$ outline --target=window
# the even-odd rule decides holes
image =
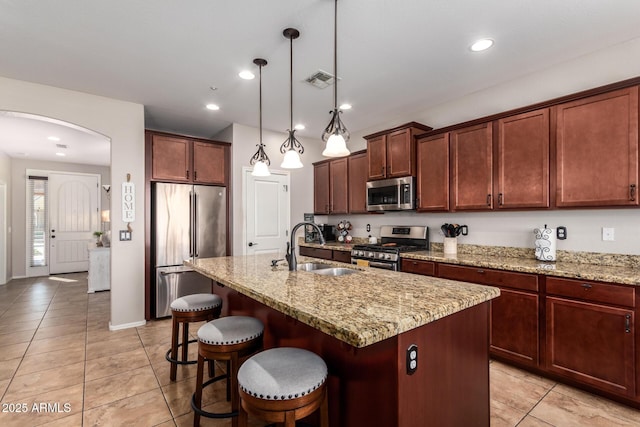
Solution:
[[[29,258],[28,262],[30,267],[43,267],[48,265],[48,254],[47,239],[46,239],[48,227],[47,221],[48,217],[47,209],[48,205],[48,178],[39,176],[28,176],[28,201],[30,220],[28,223],[29,231],[28,229],[29,237],[28,241],[29,247]]]

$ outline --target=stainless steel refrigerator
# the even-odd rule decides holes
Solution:
[[[211,280],[183,265],[183,260],[223,256],[227,255],[226,236],[227,197],[225,187],[179,184],[155,183],[152,193],[152,243],[155,274],[155,309],[156,317],[165,317],[171,314],[170,305],[173,300],[182,296],[197,293],[211,293]]]

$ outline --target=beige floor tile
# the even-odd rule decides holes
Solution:
[[[143,347],[133,351],[120,353],[115,355],[107,356],[86,361],[86,370],[85,381],[89,381],[109,376],[115,375],[145,366],[151,365]]]
[[[520,410],[503,403],[495,400],[491,400],[490,405],[490,423],[491,427],[511,427],[515,426],[527,415],[527,411]]]
[[[25,357],[15,375],[22,375],[69,365],[85,361],[85,352],[84,347],[70,350],[66,349],[49,352],[33,354]]]
[[[35,320],[41,320],[44,316],[44,312],[32,312],[17,314],[10,314],[7,310],[0,319],[0,324],[10,324],[14,322],[23,322]]]
[[[157,363],[152,365],[155,374],[157,379],[161,386],[165,386],[171,384],[172,382],[170,379],[170,366],[169,362],[165,361],[164,363],[158,364]],[[177,367],[176,381],[182,381],[186,379],[193,379],[195,382],[195,377],[197,373],[197,368],[195,364],[191,365],[182,365]]]
[[[549,424],[537,418],[530,415],[527,415],[518,425],[517,423],[517,427],[557,427],[550,424]],[[493,427],[493,424],[490,425]],[[560,427],[562,426],[557,426]]]
[[[124,338],[137,337],[137,332],[135,328],[132,328],[114,331],[110,331],[107,327],[103,329],[93,329],[87,331],[87,343],[91,344],[108,340],[120,339]]]
[[[147,392],[154,389],[158,389],[159,385],[150,366],[146,366],[123,373],[86,382],[85,385],[85,396],[84,401],[85,409],[90,409],[117,401],[126,398]]]
[[[76,350],[85,346],[86,334],[85,332],[81,332],[58,338],[52,338],[33,341],[27,351],[26,355],[30,355],[47,352],[65,349],[72,350]]]
[[[37,427],[82,427],[82,413],[58,419],[54,421],[43,424]]]
[[[499,402],[525,413],[531,410],[543,396],[547,393],[550,388],[528,381],[524,378],[511,375],[497,369],[490,369],[490,394],[491,402]]]
[[[130,336],[119,339],[111,339],[93,343],[87,344],[86,348],[87,352],[87,360],[90,360],[98,358],[136,350],[142,348],[142,345],[137,335],[135,336]]]
[[[7,380],[0,380],[0,397],[3,396],[10,382],[10,379],[5,379]]]
[[[170,384],[161,388],[171,411],[174,417],[176,417],[191,412],[191,400],[192,396],[195,391],[195,377]],[[226,404],[226,384],[223,380],[208,386],[203,389],[203,407],[223,400]],[[228,403],[225,408],[222,412],[231,410]]]
[[[40,325],[41,320],[29,320],[31,321],[9,323],[0,325],[0,334],[10,333],[22,331],[32,330],[36,330]]]
[[[29,346],[30,342],[25,342],[21,343],[7,345],[3,345],[0,348],[0,361],[8,360],[18,358],[22,358],[26,352]]]
[[[14,375],[20,364],[22,359],[17,357],[16,359],[12,359],[4,361],[0,361],[0,380],[11,379]]]
[[[529,372],[514,367],[503,363],[498,361],[493,361],[490,365],[490,372],[496,370],[524,380],[544,387],[549,390],[557,383],[554,381]]]
[[[55,310],[48,310],[44,316],[44,319],[49,319],[74,315],[86,314],[86,307],[82,307],[78,308],[67,308]]]
[[[7,402],[11,401],[15,402],[19,400],[49,392],[62,389],[83,383],[84,379],[84,362],[81,362],[66,366],[14,377],[5,394],[3,401]]]
[[[31,341],[31,340],[35,333],[35,329],[29,330],[10,333],[7,333],[0,335],[0,341],[4,345],[9,345],[27,342]]]
[[[160,389],[156,389],[148,392],[95,408],[84,411],[84,426],[134,426],[139,427],[154,426],[172,419],[171,414]]]
[[[39,327],[45,328],[64,325],[72,325],[80,323],[86,324],[87,320],[86,314],[75,314],[73,315],[63,316],[43,319]]]
[[[546,395],[538,405],[529,414],[550,424],[560,426],[640,426],[640,411],[611,401],[607,399],[592,395],[563,385],[559,385]]]
[[[76,417],[82,414],[82,398],[83,384],[77,384],[77,385],[35,395],[31,397],[22,398],[18,401],[27,408],[27,413],[0,414],[0,425],[5,426],[17,426],[21,427],[29,425],[35,426],[52,422],[63,419],[69,421],[73,421],[69,417],[75,415]],[[73,424],[57,424],[60,425],[75,425]]]
[[[169,421],[164,422],[153,427],[176,427],[176,425],[174,421],[173,420],[169,420]]]
[[[39,328],[35,334],[33,339],[37,340],[60,337],[86,331],[86,323],[82,322],[79,323],[47,327],[43,327]]]

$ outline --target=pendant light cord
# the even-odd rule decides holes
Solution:
[[[293,87],[292,89],[293,83],[293,37],[290,37],[290,129],[288,130],[292,131],[293,129]]]
[[[338,15],[337,10],[337,6],[338,0],[335,0],[334,15],[334,109],[337,110],[337,86],[338,82],[337,67],[337,17]]]
[[[259,133],[260,131],[259,138],[259,144],[263,146],[262,127],[262,65],[259,65]]]

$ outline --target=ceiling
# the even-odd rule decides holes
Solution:
[[[0,2],[0,76],[84,92],[144,104],[146,128],[210,138],[232,123],[258,127],[258,80],[241,80],[237,74],[244,69],[259,71],[252,61],[259,56],[270,62],[263,70],[263,128],[283,132],[289,128],[289,41],[282,36],[282,29],[296,27],[302,35],[294,43],[294,123],[303,123],[307,129],[297,132],[301,137],[318,138],[328,122],[333,104],[333,88],[319,89],[302,81],[318,70],[333,72],[333,0],[241,0],[233,1],[115,0],[102,2],[81,0],[4,0]],[[475,1],[467,0],[339,0],[338,5],[338,103],[349,102],[354,108],[343,113],[343,121],[352,132],[375,128],[377,124],[398,120],[398,124],[412,120],[412,115],[438,105],[596,51],[640,37],[640,2],[633,0],[604,1],[600,0]],[[6,114],[0,117],[0,149],[13,157],[30,149],[38,156],[38,147],[50,143],[34,133],[29,136],[23,125],[33,126],[33,122]],[[495,46],[477,54],[468,48],[474,40],[484,37],[495,39]],[[18,151],[7,145],[22,136]],[[205,109],[208,102],[221,106],[217,112]],[[81,133],[76,145],[84,145]],[[96,154],[86,153],[86,161]]]

